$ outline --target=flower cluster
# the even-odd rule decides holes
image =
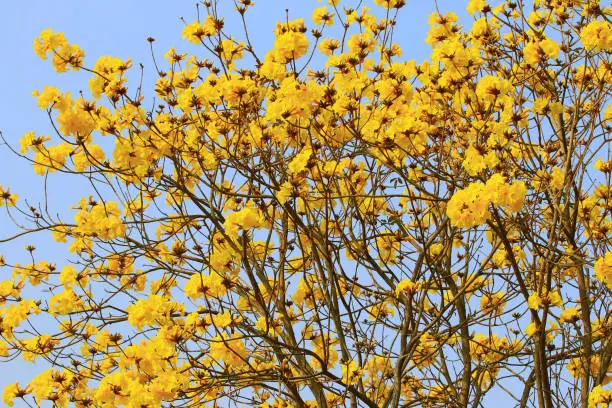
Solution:
[[[511,212],[517,212],[522,208],[527,191],[526,184],[522,181],[516,181],[511,184],[507,183],[504,177],[500,173],[495,173],[486,183],[476,182],[471,183],[466,188],[456,191],[448,202],[446,211],[452,223],[459,227],[468,228],[481,225],[487,221],[490,217],[490,205],[504,207]]]

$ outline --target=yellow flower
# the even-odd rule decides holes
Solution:
[[[203,297],[223,297],[227,292],[227,287],[223,284],[224,279],[216,273],[214,272],[208,275],[195,273],[191,276],[184,288],[184,294],[194,300]]]
[[[420,368],[431,365],[434,361],[440,346],[437,340],[430,334],[427,332],[420,336],[419,342],[414,352],[413,356],[413,360],[416,366]]]
[[[85,56],[83,50],[77,45],[68,43],[63,33],[53,33],[52,29],[42,30],[39,36],[34,41],[34,48],[36,55],[42,59],[46,59],[48,53],[52,53],[52,64],[57,72],[66,72],[69,65],[73,70],[77,70],[82,66],[82,62]]]
[[[530,295],[528,300],[527,301],[527,305],[530,309],[537,310],[541,307],[542,307],[542,300],[538,294],[534,292]]]
[[[93,70],[96,74],[89,81],[89,88],[95,98],[99,98],[102,93],[106,93],[107,96],[112,99],[115,97],[120,95],[119,91],[124,85],[124,79],[122,76],[125,71],[131,67],[131,59],[128,58],[125,62],[118,57],[103,56],[98,59],[94,65]],[[39,106],[40,104],[40,97],[39,99]]]
[[[555,323],[553,322],[552,321],[546,331],[546,340],[547,344],[552,343],[554,339],[559,332],[560,331],[559,326]]]
[[[548,38],[541,41],[533,41],[526,44],[523,51],[524,59],[525,62],[530,65],[536,65],[539,63],[544,61],[549,58],[557,58],[560,50],[560,45],[554,41]]]
[[[376,303],[368,309],[369,313],[369,318],[373,320],[379,320],[379,319],[383,320],[390,316],[394,316],[395,312],[394,308],[390,305],[388,301],[384,300]]]
[[[248,230],[252,228],[260,228],[264,222],[264,217],[260,210],[256,208],[251,203],[242,209],[231,213],[227,215],[224,224],[227,233],[231,235],[236,235],[239,230]]]
[[[17,194],[12,194],[8,188],[4,189],[0,184],[0,207],[3,207],[6,203],[7,207],[11,207],[15,205],[17,202],[18,198]]]
[[[333,18],[334,14],[333,12],[327,12],[327,5],[322,7],[317,8],[313,11],[312,18],[313,22],[317,25],[325,24],[326,26],[330,26],[334,24]]]
[[[554,167],[551,173],[550,174],[550,186],[555,190],[560,190],[563,186],[565,182],[565,177],[564,173],[562,169],[558,167]]]
[[[274,55],[276,56],[276,60],[283,63],[293,59],[297,59],[305,55],[308,50],[308,40],[304,34],[300,32],[288,31],[277,37],[274,43]]]
[[[581,40],[585,49],[596,51],[612,51],[612,23],[602,20],[593,20],[583,28],[580,34]]]
[[[385,263],[390,264],[394,264],[398,262],[397,254],[400,248],[400,242],[395,235],[388,231],[382,231],[382,233],[376,237],[376,248],[378,252],[380,260]]]
[[[84,198],[79,201],[79,207],[80,211],[74,216],[77,226],[73,231],[84,236],[93,236],[105,240],[110,240],[116,238],[125,234],[126,226],[119,217],[122,212],[118,207],[117,203],[113,201],[108,201],[104,203],[95,202]]]
[[[540,41],[539,45],[543,53],[548,57],[553,59],[557,58],[561,48],[560,44],[554,41],[549,38],[545,38],[544,40]]]
[[[18,382],[10,384],[4,388],[2,396],[3,401],[7,406],[12,407],[14,404],[13,399],[24,396],[31,392],[29,386],[26,386],[26,388],[21,388]]]
[[[405,0],[374,0],[374,3],[379,6],[389,9],[397,7],[401,5],[405,4]]]
[[[432,257],[436,257],[440,254],[441,254],[444,249],[444,244],[440,243],[435,243],[430,246],[430,253]]]
[[[466,9],[468,13],[472,14],[472,15],[476,13],[477,12],[481,12],[486,5],[486,4],[485,0],[470,0]]]
[[[86,102],[82,98],[78,98],[70,109],[65,109],[60,112],[57,118],[60,131],[65,135],[71,135],[81,141],[88,140],[91,133],[95,128],[96,124],[91,114],[85,107]]]
[[[44,335],[33,337],[26,340],[20,340],[22,350],[22,354],[24,361],[32,362],[39,356],[43,356],[48,355],[59,342],[58,340],[54,339],[48,334],[44,334]]]
[[[588,401],[589,401],[589,408],[605,408],[609,407],[612,402],[612,391],[603,389],[602,390],[601,385],[596,385],[590,393]]]
[[[481,225],[489,219],[489,201],[486,194],[485,185],[481,183],[471,183],[467,188],[456,191],[447,204],[446,212],[452,223],[458,227],[468,228]]]
[[[342,364],[342,377],[344,382],[349,385],[354,385],[363,378],[363,369],[357,366],[357,363],[353,360],[348,361],[350,362]]]
[[[69,265],[64,267],[60,273],[59,277],[59,281],[64,285],[67,286],[71,286],[75,284],[76,283],[77,273],[75,268],[74,265]]]
[[[210,15],[208,15],[203,25],[197,21],[195,21],[188,25],[184,27],[182,33],[182,37],[195,44],[200,44],[204,37],[209,37],[215,34],[217,30],[213,17]]]
[[[324,54],[329,56],[333,54],[334,50],[338,49],[340,48],[340,44],[339,40],[330,38],[324,38],[319,44],[318,48],[320,52]]]
[[[73,291],[72,287],[65,287],[63,292],[61,292],[50,297],[49,302],[49,313],[52,315],[66,315],[73,312],[78,310],[82,310],[84,306],[83,300]]]
[[[607,121],[612,121],[612,103],[608,105],[604,112],[604,120]]]
[[[545,300],[549,305],[553,306],[562,307],[563,305],[563,301],[561,296],[557,290],[547,293]]]
[[[228,337],[227,335],[223,333],[214,337],[211,341],[209,356],[219,362],[225,363],[230,369],[234,369],[242,367],[247,363],[248,357],[248,353],[240,334],[235,333]]]
[[[287,169],[288,173],[292,175],[301,173],[302,171],[306,170],[309,161],[311,157],[313,152],[311,147],[305,147],[297,154],[289,164]]]
[[[94,404],[105,407],[111,407],[125,405],[129,402],[131,406],[135,406],[135,402],[138,396],[146,395],[144,388],[137,379],[135,371],[123,372],[116,371],[106,376],[99,382],[94,394]]]
[[[5,312],[2,323],[1,328],[10,335],[13,329],[17,327],[32,314],[40,314],[40,309],[33,300],[22,299],[18,304],[11,304],[3,311]]]
[[[481,299],[480,307],[484,314],[492,314],[496,316],[501,314],[506,303],[504,300],[504,292],[499,291],[493,294],[485,294]]]
[[[224,312],[213,316],[212,321],[213,325],[218,329],[224,328],[231,325],[234,321],[229,310],[225,310]]]
[[[268,335],[275,336],[281,336],[282,332],[280,324],[275,320],[269,319],[262,315],[257,319],[255,326],[257,328]]]
[[[605,284],[606,284],[608,288],[612,289],[612,251],[610,251],[596,261],[594,269],[596,279]]]
[[[535,292],[529,296],[528,301],[528,306],[530,309],[537,310],[545,304],[553,306],[557,306],[562,307],[563,303],[562,299],[558,291],[550,291],[552,292],[544,293],[541,295]]]
[[[596,318],[592,323],[592,331],[594,338],[598,339],[604,336],[609,332],[612,327],[610,319],[600,318]]]
[[[537,327],[536,322],[534,322],[532,321],[525,329],[525,334],[528,336],[532,337],[535,333],[537,329]]]
[[[396,296],[398,296],[403,293],[411,295],[415,293],[420,289],[421,285],[419,282],[415,283],[409,279],[405,279],[401,281],[396,285],[395,292]]]
[[[566,366],[571,376],[575,378],[580,378],[584,375],[585,371],[584,362],[582,357],[575,357],[577,358],[572,358]],[[591,356],[591,361],[589,367],[589,374],[595,376],[596,376],[599,370],[601,363],[599,356]]]
[[[462,165],[466,170],[470,176],[475,176],[487,167],[485,160],[481,153],[471,144],[466,151],[464,160],[462,163]]]
[[[157,324],[162,325],[172,320],[172,313],[183,313],[185,306],[181,303],[176,301],[172,301],[160,295],[151,295],[146,299],[140,299],[134,304],[129,305],[126,309],[128,316],[128,321],[131,325],[139,330],[144,326]]]
[[[42,59],[46,59],[46,55],[50,50],[55,48],[65,42],[65,39],[63,33],[53,33],[53,29],[47,29],[42,31],[39,35],[34,41],[33,47],[35,52],[38,57]]]
[[[41,92],[35,91],[32,96],[37,96],[37,105],[42,109],[48,109],[54,106],[55,103],[60,100],[61,96],[59,89],[53,86],[44,86],[43,91]]]
[[[512,89],[512,84],[508,81],[492,75],[486,75],[479,80],[476,90],[477,96],[488,105],[492,104],[500,98],[506,97]]]
[[[526,184],[522,181],[516,181],[511,185],[507,183],[502,175],[498,173],[493,175],[486,183],[486,189],[492,203],[499,206],[504,206],[511,212],[517,212],[522,208],[527,191]]]
[[[43,175],[47,172],[53,172],[60,169],[64,166],[66,159],[73,150],[72,146],[67,143],[61,143],[59,145],[41,149],[35,155],[33,159],[33,168],[36,174]]]

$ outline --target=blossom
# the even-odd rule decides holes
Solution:
[[[315,24],[319,25],[323,25],[330,26],[334,24],[334,19],[333,21],[334,12],[327,12],[327,6],[323,6],[313,10],[312,19]]]
[[[50,297],[49,302],[49,313],[53,315],[66,315],[70,313],[78,310],[82,310],[84,306],[83,300],[77,295],[71,287],[65,287],[63,291],[54,295]]]
[[[415,364],[418,368],[422,368],[431,365],[434,361],[439,349],[439,343],[430,333],[426,332],[420,338],[417,346],[414,352],[413,356],[413,360]]]
[[[189,41],[195,44],[200,44],[203,38],[213,36],[217,31],[216,24],[214,18],[209,14],[203,24],[197,21],[191,23],[184,27],[182,34],[183,38],[185,38]]]
[[[565,180],[565,175],[562,169],[558,167],[554,167],[550,174],[551,181],[550,182],[550,186],[555,190],[559,190],[563,187]]]
[[[489,210],[489,203],[486,192],[485,184],[476,182],[478,183],[471,183],[467,188],[456,191],[447,204],[447,214],[455,226],[467,228],[480,225],[487,221],[490,217]]]
[[[227,292],[227,288],[224,284],[224,279],[218,274],[214,272],[210,274],[193,274],[184,287],[184,294],[194,300],[202,297],[223,297]]]
[[[11,193],[9,189],[7,188],[3,188],[1,184],[0,187],[0,207],[3,207],[5,204],[9,207],[14,207],[17,202],[18,198],[17,194]]]
[[[589,408],[605,408],[609,407],[612,402],[612,392],[609,390],[602,389],[600,385],[596,385],[593,389],[589,394],[589,399],[588,397],[589,404]]]
[[[108,201],[104,203],[93,202],[84,198],[79,201],[79,211],[74,217],[77,227],[72,231],[87,236],[94,236],[101,239],[109,240],[123,235],[126,230],[126,226],[119,217],[121,213],[117,203],[113,201]]]
[[[36,55],[42,59],[46,59],[48,54],[53,53],[52,62],[53,66],[57,72],[66,72],[69,65],[73,70],[78,70],[82,65],[85,55],[83,50],[77,44],[69,44],[62,32],[54,33],[52,29],[47,29],[42,31],[38,37],[34,41],[34,48]]]
[[[342,375],[343,381],[347,384],[351,385],[355,385],[363,376],[363,369],[358,367],[356,361],[350,360],[349,362],[342,365]]]
[[[612,251],[605,254],[596,261],[594,269],[596,279],[605,284],[612,290]]]
[[[612,51],[612,23],[602,20],[594,20],[587,24],[580,32],[580,37],[585,49],[595,51]]]
[[[548,58],[557,58],[560,50],[560,45],[556,42],[548,38],[540,41],[531,41],[526,44],[523,51],[524,60],[527,64],[534,65],[543,62]]]
[[[146,299],[140,299],[134,304],[129,305],[126,309],[128,316],[128,321],[131,325],[139,330],[146,325],[163,324],[171,319],[173,313],[182,313],[185,307],[182,303],[170,300],[160,295],[151,295]]]
[[[223,333],[215,336],[211,342],[209,355],[210,354],[211,358],[224,363],[232,370],[243,366],[247,363],[248,357],[247,350],[240,334],[236,333],[232,334],[229,336]]]
[[[530,295],[528,299],[528,307],[533,310],[537,310],[545,305],[556,306],[562,307],[563,303],[562,299],[558,291],[552,291],[539,294],[535,292]]]
[[[14,405],[13,399],[24,396],[31,392],[29,387],[21,388],[18,382],[14,383],[10,384],[4,388],[2,395],[2,401],[10,407]]]
[[[300,32],[288,31],[276,37],[274,44],[274,54],[277,60],[281,62],[286,62],[293,59],[297,59],[306,54],[309,45],[308,40],[304,34]]]
[[[420,282],[416,283],[409,279],[405,279],[401,281],[396,285],[395,292],[396,296],[399,296],[401,294],[407,294],[411,295],[417,292],[420,288],[422,286]]]
[[[308,147],[305,147],[297,154],[289,164],[287,168],[289,174],[298,174],[306,169],[309,161],[313,153],[312,148]]]
[[[239,230],[248,230],[252,228],[260,228],[264,222],[264,217],[260,210],[252,205],[248,205],[239,211],[235,211],[227,215],[224,224],[227,233],[231,235],[236,235]]]
[[[483,313],[496,315],[496,316],[501,314],[506,303],[504,299],[505,294],[501,291],[491,294],[485,294],[481,299],[480,307]]]
[[[485,0],[470,0],[466,9],[467,12],[473,15],[477,12],[481,12],[486,5],[486,4]]]
[[[477,85],[476,92],[477,96],[487,104],[487,106],[495,102],[500,98],[506,97],[512,89],[512,86],[510,82],[492,75],[486,75],[480,79]]]

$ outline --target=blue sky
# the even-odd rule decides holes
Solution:
[[[181,38],[182,16],[188,24],[196,18],[195,1],[135,0],[117,0],[95,1],[71,0],[4,2],[0,16],[0,38],[3,61],[0,67],[0,131],[14,147],[25,132],[33,130],[38,134],[53,134],[47,114],[37,107],[31,92],[46,85],[54,85],[63,90],[70,90],[74,95],[87,88],[88,74],[79,72],[55,73],[49,61],[42,61],[35,56],[32,47],[33,40],[43,29],[50,28],[64,32],[69,41],[79,44],[86,52],[86,65],[92,66],[97,58],[106,54],[123,58],[131,57],[136,67],[141,62],[145,67],[145,107],[154,95],[150,86],[154,73],[147,37],[153,37],[157,58],[161,57],[173,45],[180,51],[199,51]],[[315,0],[256,0],[256,6],[247,15],[251,36],[260,55],[264,55],[273,42],[272,30],[276,21],[285,19],[285,8],[289,9],[289,19],[302,17],[309,22],[312,9],[323,4]],[[408,5],[402,12],[397,40],[404,49],[403,58],[421,60],[428,56],[430,49],[424,42],[427,31],[426,17],[436,8],[433,0],[409,0]],[[43,200],[44,178],[35,175],[29,163],[12,155],[6,147],[0,145],[0,185],[10,187],[13,192],[35,204]],[[76,203],[79,198],[90,194],[83,185],[70,178],[53,174],[47,186],[50,210],[58,211]],[[24,384],[45,366],[13,362],[0,365],[0,391],[7,384],[17,380]],[[23,239],[13,243],[0,243],[0,254],[10,255],[12,262],[27,262]],[[60,264],[67,258],[50,243],[34,241],[41,260],[47,257]],[[437,2],[441,10],[454,10],[464,17],[465,0],[446,0]],[[240,30],[229,16],[235,16],[231,0],[220,0],[221,6],[228,6],[226,24],[228,32]],[[0,238],[10,233],[14,228],[3,214],[0,218]],[[348,0],[341,4],[354,5],[360,2]]]

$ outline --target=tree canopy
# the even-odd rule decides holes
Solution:
[[[396,42],[411,19],[409,0],[330,0],[299,19],[291,15],[276,24],[273,48],[261,51],[252,45],[248,16],[255,3],[249,0],[200,1],[194,21],[184,23],[183,38],[199,48],[195,54],[172,48],[160,58],[151,37],[152,62],[135,67],[130,59],[105,56],[89,63],[82,48],[50,28],[34,40],[34,51],[58,72],[83,71],[91,77],[77,96],[51,85],[34,92],[39,107],[49,115],[54,134],[26,133],[12,150],[44,177],[78,177],[88,184],[87,194],[70,208],[53,208],[19,198],[9,186],[0,186],[0,205],[20,232],[0,238],[6,244],[27,237],[30,264],[17,263],[10,252],[0,258],[0,354],[2,359],[46,360],[49,365],[26,384],[14,383],[3,390],[2,399],[6,405],[97,407],[481,407],[502,399],[505,406],[602,408],[612,404],[612,194],[612,8],[594,0],[524,0],[456,2],[474,18],[462,22],[452,10],[440,10],[429,17],[430,58],[417,62]],[[65,245],[66,254],[41,260],[35,246],[47,236]],[[155,89],[146,89],[138,78],[147,65],[157,73]],[[243,21],[243,31],[228,33],[223,20],[231,14]]]

